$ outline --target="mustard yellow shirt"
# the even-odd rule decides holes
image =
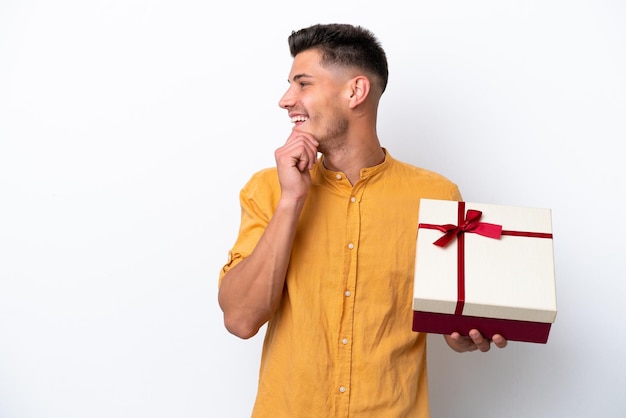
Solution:
[[[281,305],[267,327],[261,361],[257,395],[252,418],[328,418],[332,417],[385,418],[424,418],[429,416],[426,358],[426,335],[412,331],[412,293],[419,198],[461,200],[457,185],[438,174],[394,160],[388,153],[381,165],[361,170],[361,179],[353,187],[342,173],[326,170],[320,160],[311,171],[313,183],[301,216],[294,244]],[[251,253],[271,218],[280,196],[280,189],[276,168],[256,172],[240,193],[242,219],[238,238],[220,275],[220,282],[229,269]]]

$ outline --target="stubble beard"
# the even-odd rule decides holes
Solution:
[[[318,149],[319,152],[325,155],[329,155],[342,149],[345,145],[349,124],[348,120],[346,118],[339,116],[333,116],[333,119],[329,121],[323,134],[316,137],[319,144]]]

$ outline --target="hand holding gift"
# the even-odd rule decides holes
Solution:
[[[456,352],[469,352],[477,350],[482,352],[486,352],[490,350],[492,341],[499,348],[505,348],[507,345],[507,340],[499,334],[493,335],[492,340],[485,338],[477,329],[472,329],[467,337],[463,336],[456,331],[449,335],[443,335],[448,345]]]

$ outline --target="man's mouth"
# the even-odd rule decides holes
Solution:
[[[308,119],[309,118],[303,115],[297,115],[292,117],[291,118],[291,122],[297,125],[307,121]]]

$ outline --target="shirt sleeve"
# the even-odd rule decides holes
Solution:
[[[268,169],[255,174],[242,189],[239,194],[241,213],[241,218],[238,236],[233,247],[229,250],[226,264],[221,268],[218,282],[219,286],[227,272],[252,253],[270,221],[277,205],[277,200],[280,196],[280,190],[276,170]]]

